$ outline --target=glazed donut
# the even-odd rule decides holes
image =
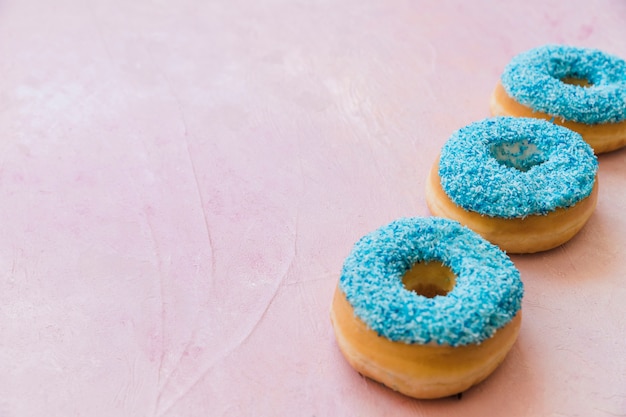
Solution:
[[[455,132],[442,148],[439,158],[433,165],[426,183],[426,200],[432,215],[454,219],[467,226],[508,253],[529,253],[547,250],[563,244],[574,236],[585,224],[595,208],[597,200],[597,160],[590,146],[576,132],[540,119],[505,117],[495,117],[473,123]]]
[[[579,133],[592,147],[597,154],[614,150],[626,145],[626,61],[596,49],[583,48],[555,45],[548,45],[530,50],[514,57],[506,67],[491,97],[490,107],[492,115],[504,115],[541,118],[555,122]]]
[[[399,219],[370,233],[359,240],[345,261],[332,304],[331,317],[339,348],[351,366],[360,373],[406,395],[417,398],[438,398],[457,394],[482,381],[497,368],[513,345],[520,330],[523,287],[518,271],[506,254],[469,229],[452,220],[432,217]]]

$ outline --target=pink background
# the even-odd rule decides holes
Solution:
[[[0,12],[0,416],[486,416],[626,416],[626,196],[626,150],[600,157],[600,195],[596,212],[581,233],[565,246],[541,254],[513,257],[525,281],[524,318],[519,339],[504,363],[487,381],[465,393],[461,400],[416,401],[362,378],[347,365],[337,348],[329,318],[330,303],[343,260],[358,237],[400,216],[428,215],[424,197],[425,178],[440,148],[454,130],[488,115],[488,99],[501,71],[512,56],[534,46],[553,42],[595,47],[626,58],[626,2],[620,0],[550,1],[267,0],[263,1],[143,0],[2,0]]]

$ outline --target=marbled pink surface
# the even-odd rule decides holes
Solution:
[[[0,417],[69,416],[625,416],[626,409],[626,150],[600,157],[600,195],[597,210],[581,233],[567,245],[546,253],[513,257],[525,281],[524,319],[519,340],[502,366],[485,382],[465,393],[461,400],[416,401],[405,397],[361,377],[348,366],[337,348],[329,318],[330,301],[344,257],[358,237],[400,216],[428,215],[424,197],[424,178],[450,132],[488,115],[488,99],[503,67],[514,54],[549,41],[596,47],[626,58],[626,2],[619,0],[571,1],[436,1],[315,0],[311,1],[93,0],[3,0],[0,7]]]

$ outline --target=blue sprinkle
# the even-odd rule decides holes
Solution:
[[[582,48],[559,45],[546,45],[525,52],[514,57],[506,67],[501,77],[501,82],[508,95],[520,103],[535,110],[567,120],[588,124],[614,123],[626,120],[626,61],[596,49]],[[588,81],[590,86],[585,87],[562,82],[563,78],[576,78]]]
[[[443,190],[454,203],[466,210],[493,217],[518,218],[539,214],[544,215],[559,208],[568,208],[589,196],[595,183],[598,164],[592,149],[579,134],[541,119],[505,117],[494,117],[473,123],[455,132],[442,148],[439,164],[439,173]]]
[[[520,309],[523,295],[523,285],[518,271],[506,254],[474,232],[455,221],[436,217],[399,219],[368,234],[359,240],[345,261],[339,283],[340,287],[359,318],[382,337],[395,341],[424,344],[433,342],[440,345],[457,346],[480,343],[488,339],[498,330],[510,322]],[[455,286],[447,295],[428,298],[406,289],[402,282],[402,277],[415,263],[437,261],[450,268],[456,276]]]

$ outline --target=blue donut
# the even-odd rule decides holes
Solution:
[[[399,219],[368,234],[359,240],[345,261],[339,282],[339,286],[352,306],[357,317],[382,337],[410,344],[427,344],[431,342],[454,347],[483,342],[512,320],[520,309],[523,295],[523,285],[518,271],[508,256],[496,246],[488,242],[474,232],[455,221],[436,217]],[[420,295],[404,287],[402,277],[417,262],[439,261],[456,275],[456,283],[450,292],[430,298]]]
[[[558,45],[546,45],[528,51],[515,56],[506,67],[501,77],[501,83],[508,95],[519,103],[538,111],[567,120],[588,124],[616,123],[626,120],[626,61],[617,57],[595,49]],[[584,88],[578,85],[571,84],[561,81],[570,78],[584,80],[590,85]]]
[[[443,190],[454,203],[466,210],[493,217],[508,218],[523,218],[527,216],[548,214],[559,208],[569,208],[590,195],[594,186],[598,167],[597,159],[592,149],[579,134],[541,119],[505,117],[494,117],[473,123],[455,132],[445,144],[441,151],[438,170]]]

